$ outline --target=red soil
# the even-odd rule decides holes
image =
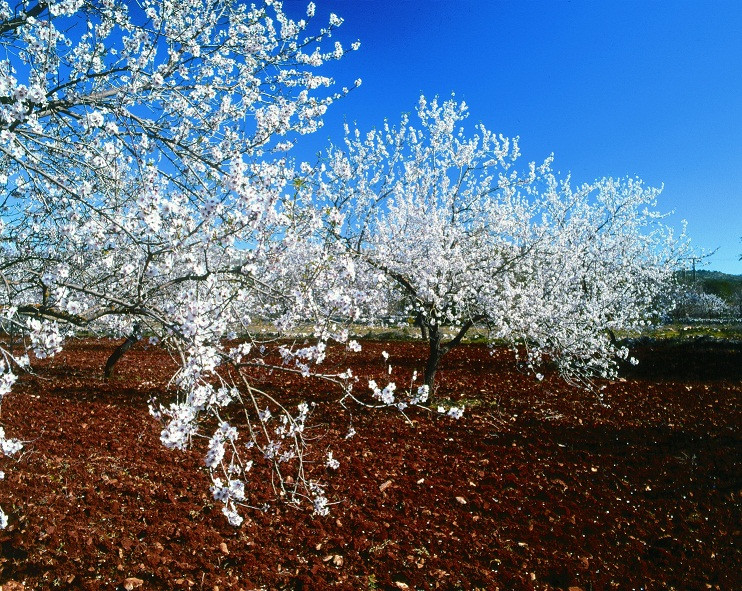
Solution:
[[[317,401],[315,454],[320,459],[329,448],[342,463],[336,474],[314,465],[335,504],[329,517],[312,517],[310,511],[275,503],[266,511],[248,510],[242,528],[231,528],[208,492],[208,479],[200,467],[203,450],[173,453],[159,444],[159,425],[147,413],[147,398],[163,393],[175,366],[163,351],[135,346],[119,364],[115,377],[107,382],[100,377],[112,342],[76,341],[55,359],[37,364],[36,375],[26,375],[4,403],[1,418],[8,435],[27,441],[21,460],[0,458],[7,479],[0,481],[0,505],[10,516],[9,528],[0,531],[0,583],[24,583],[26,589],[122,589],[125,581],[139,589],[502,589],[638,589],[742,589],[740,549],[740,397],[742,393],[742,350],[738,345],[639,348],[635,353],[643,363],[633,375],[607,385],[602,406],[593,394],[572,389],[550,374],[540,383],[515,369],[510,352],[471,345],[455,349],[442,361],[436,398],[466,403],[467,413],[458,421],[419,409],[409,413],[412,426],[397,413],[336,405],[339,394],[323,383],[277,374],[262,377],[292,397]],[[349,358],[355,374],[387,383],[382,350],[389,352],[397,385],[405,384],[423,357],[422,344],[364,342],[363,352]],[[259,501],[272,491],[267,476],[261,482],[253,476],[251,490]],[[357,436],[344,439],[351,417]]]

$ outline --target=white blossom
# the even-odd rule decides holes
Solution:
[[[339,461],[335,458],[334,459],[332,451],[328,451],[326,460],[325,465],[329,468],[333,470],[337,470],[338,469],[340,465]]]

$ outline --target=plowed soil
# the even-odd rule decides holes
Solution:
[[[327,384],[277,373],[254,378],[289,403],[302,399],[318,402],[312,417],[316,460],[330,450],[342,463],[335,473],[316,461],[311,472],[326,483],[333,510],[328,517],[312,517],[310,508],[297,509],[276,501],[265,511],[248,509],[240,529],[229,526],[209,492],[200,449],[181,453],[164,449],[159,441],[160,424],[148,415],[147,402],[152,394],[166,399],[174,365],[165,351],[138,345],[121,360],[112,379],[102,380],[102,369],[116,342],[73,340],[57,358],[34,363],[35,374],[25,375],[3,404],[1,421],[8,435],[26,441],[21,458],[0,458],[0,505],[11,516],[8,528],[0,531],[0,582],[4,589],[263,589],[419,589],[720,590],[742,589],[740,545],[742,347],[732,344],[644,344],[634,352],[642,364],[619,380],[606,384],[602,403],[594,394],[570,387],[551,374],[540,382],[516,369],[511,352],[476,345],[460,346],[443,359],[433,408],[440,402],[462,403],[468,408],[459,421],[423,409],[408,412],[412,425],[396,412],[336,404],[340,394]],[[346,359],[356,375],[407,384],[413,369],[422,365],[424,345],[412,342],[363,342],[363,351]],[[249,484],[256,506],[272,496],[269,473],[257,471]],[[381,351],[389,352],[390,379]],[[358,434],[345,440],[350,423]]]

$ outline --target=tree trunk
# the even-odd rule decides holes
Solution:
[[[442,356],[441,345],[441,334],[438,325],[433,325],[428,327],[429,343],[429,355],[426,366],[424,377],[424,384],[428,386],[430,395],[433,393],[434,383],[436,373],[439,361]]]
[[[427,323],[424,316],[422,312],[418,312],[417,316],[416,316],[414,324],[420,328],[421,332],[421,337],[424,341],[429,339],[429,332]]]
[[[12,357],[15,353],[14,349],[15,347],[15,334],[16,336],[15,325],[12,323],[10,323],[9,332],[9,351]]]
[[[116,348],[107,361],[105,366],[104,375],[104,379],[109,379],[113,372],[114,367],[121,358],[140,338],[139,329],[138,325],[135,325],[132,334],[128,336],[124,342]]]
[[[429,387],[429,391],[431,395],[433,394],[434,382],[437,369],[440,359],[452,348],[460,344],[463,338],[476,321],[482,320],[484,317],[477,317],[468,320],[462,325],[455,337],[445,344],[441,343],[442,335],[438,324],[429,324],[423,320],[423,325],[427,327],[430,348],[424,376],[424,383]]]

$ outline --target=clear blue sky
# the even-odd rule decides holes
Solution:
[[[639,176],[651,185],[665,185],[659,204],[661,211],[674,210],[673,224],[685,218],[695,248],[710,251],[718,247],[707,268],[742,275],[742,138],[742,2],[622,1],[617,2],[468,0],[316,0],[318,23],[333,11],[345,20],[336,37],[345,44],[360,39],[362,48],[330,69],[340,86],[351,85],[355,78],[363,78],[363,85],[331,109],[324,128],[304,145],[302,152],[320,149],[330,140],[341,142],[344,118],[366,129],[381,123],[385,117],[396,123],[401,113],[414,109],[419,95],[447,97],[453,92],[470,106],[470,124],[480,121],[496,132],[519,137],[524,160],[541,160],[554,152],[556,170],[571,171],[575,181],[591,181],[602,176]],[[301,17],[307,1],[289,0],[283,4],[291,16]]]

